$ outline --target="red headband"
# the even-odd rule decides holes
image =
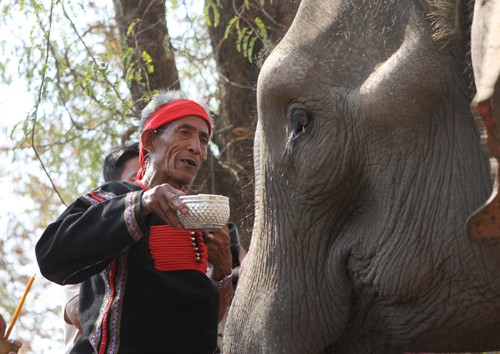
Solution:
[[[193,101],[184,99],[173,101],[163,105],[154,112],[147,120],[142,131],[149,130],[154,130],[175,120],[188,116],[196,116],[202,118],[207,122],[209,133],[211,136],[212,125],[209,117],[205,109],[197,103]],[[141,141],[139,145],[139,155],[140,167],[135,180],[141,180],[145,170],[145,156],[146,154]]]

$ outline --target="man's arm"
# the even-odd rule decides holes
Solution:
[[[77,328],[78,332],[78,335],[82,333],[82,327],[80,322],[78,310],[79,300],[79,296],[80,284],[72,284],[64,287],[64,300],[65,298],[63,309],[64,319],[66,323],[73,326]]]
[[[102,271],[120,251],[142,238],[147,229],[146,222],[140,215],[140,197],[143,190],[130,192],[124,185],[109,183],[98,189],[81,197],[67,208],[65,212],[53,223],[47,227],[36,246],[36,256],[42,274],[48,279],[62,285],[81,282],[89,277]]]
[[[208,233],[207,241],[207,245],[209,249],[209,262],[213,267],[211,277],[212,282],[219,292],[219,321],[222,320],[230,305],[233,297],[232,280],[232,257],[230,247],[230,239],[227,226],[213,233]]]

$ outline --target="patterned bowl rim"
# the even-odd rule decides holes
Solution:
[[[228,202],[229,198],[225,196],[212,194],[200,194],[196,195],[187,195],[179,196],[179,200],[180,199],[184,202]]]

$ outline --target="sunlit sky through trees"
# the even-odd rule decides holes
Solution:
[[[14,177],[27,172],[39,174],[42,178],[46,178],[40,165],[33,159],[28,161],[17,156],[16,151],[12,150],[15,145],[11,135],[13,127],[23,121],[32,111],[36,100],[34,88],[28,89],[28,83],[18,72],[19,59],[14,57],[4,57],[0,63],[5,66],[4,75],[0,77],[0,162],[2,166],[0,173],[0,244],[6,257],[20,247],[18,243],[11,243],[16,223],[28,225],[38,216],[29,211],[33,206],[29,195],[22,196],[14,192],[16,183],[26,183]],[[60,286],[50,283],[39,274],[34,253],[34,246],[42,230],[33,230],[29,238],[20,244],[27,259],[26,263],[13,265],[14,269],[0,269],[0,279],[4,279],[7,284],[7,298],[0,298],[0,311],[9,325],[13,314],[8,309],[15,307],[24,289],[25,281],[18,279],[12,279],[20,274],[28,278],[35,273],[38,273],[31,292],[42,292],[41,301],[30,301],[29,295],[24,307],[24,311],[14,327],[11,337],[31,342],[32,351],[26,353],[63,353],[63,319],[60,310],[62,303],[62,291]],[[26,23],[26,17],[17,10],[4,17],[0,23],[0,37],[3,46],[2,53],[13,53],[11,46],[18,41],[30,42],[28,30],[32,27]],[[191,6],[192,1],[179,2],[180,6],[175,11],[167,10],[170,35],[174,37],[189,37],[186,33],[190,31],[180,19],[185,17],[188,10],[191,16],[202,11],[201,6]],[[36,317],[53,332],[44,339],[27,331],[30,321]],[[109,18],[114,18],[112,1],[107,4],[102,4]],[[179,70],[189,70],[189,65],[182,57],[177,63]],[[182,83],[185,91],[195,90],[196,83],[187,81]],[[89,21],[88,14],[81,13],[82,17],[75,21]],[[210,82],[212,73],[202,80]],[[207,65],[207,70],[213,73],[214,69]],[[65,209],[61,203],[60,210]],[[18,130],[15,134],[21,134]]]

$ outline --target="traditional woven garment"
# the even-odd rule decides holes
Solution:
[[[216,350],[217,332],[218,295],[205,273],[207,266],[207,248],[201,234],[184,230],[174,230],[155,216],[141,217],[139,205],[142,189],[136,184],[125,182],[110,182],[76,200],[58,219],[47,228],[35,248],[43,276],[59,284],[82,283],[80,294],[80,318],[85,332],[73,349],[72,353],[211,353]]]

